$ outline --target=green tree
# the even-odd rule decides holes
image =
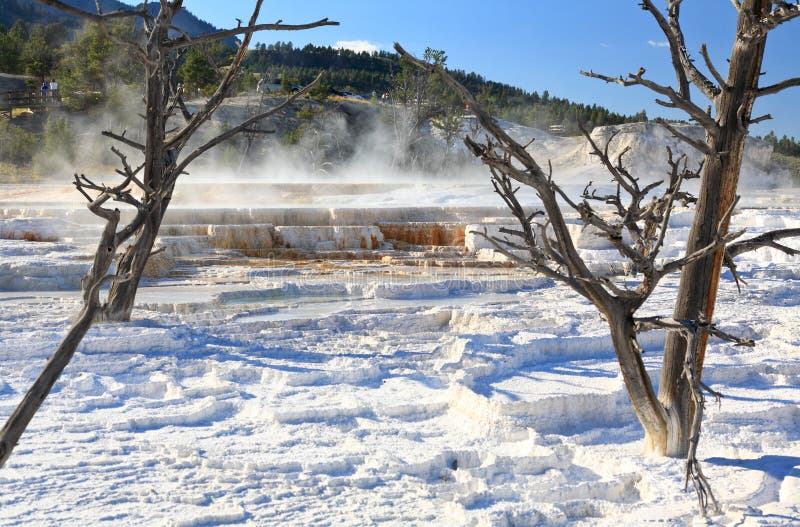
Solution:
[[[326,83],[320,82],[309,92],[309,96],[314,100],[318,101],[322,101],[328,98],[330,91],[330,86]]]
[[[23,42],[18,35],[19,31],[6,30],[4,28],[0,33],[0,71],[8,73],[19,73],[21,70],[20,61],[20,57],[23,45]],[[18,22],[15,27],[22,23]]]
[[[202,48],[192,48],[187,52],[185,61],[179,69],[179,75],[183,82],[185,87],[191,94],[202,93],[206,91],[216,83],[219,77],[218,71],[214,63],[224,52],[224,46],[218,43],[214,43],[214,45],[209,45]]]
[[[289,79],[288,75],[284,69],[281,75],[281,92],[288,95],[292,92],[292,84]]]
[[[30,29],[28,25],[22,20],[17,20],[11,27],[8,31],[9,36],[22,43],[27,40],[30,34]]]
[[[104,98],[112,87],[131,84],[139,80],[142,68],[128,53],[116,46],[108,36],[95,24],[89,23],[75,40],[63,46],[63,55],[57,70],[57,75],[60,82],[62,91],[74,93],[79,91],[86,92],[100,92]],[[108,25],[109,31],[114,35],[121,38],[129,38],[136,30],[132,23],[119,21]]]
[[[0,150],[0,163],[8,163],[16,165],[23,165],[30,162],[38,146],[39,140],[36,135],[19,126],[14,125],[8,120],[0,121]]]
[[[434,118],[430,121],[433,128],[438,131],[445,144],[443,151],[442,165],[446,166],[448,162],[450,152],[454,146],[461,130],[461,117],[460,112],[449,112]]]
[[[47,29],[43,26],[35,26],[31,31],[22,49],[21,56],[21,62],[26,74],[36,77],[42,80],[49,76],[57,63],[59,56],[57,51],[53,46],[51,41],[49,42]]]

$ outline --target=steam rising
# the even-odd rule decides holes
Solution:
[[[404,113],[386,102],[349,100],[318,102],[300,99],[292,108],[263,121],[258,127],[276,133],[249,138],[241,135],[219,146],[197,160],[179,180],[173,207],[237,207],[313,206],[372,207],[423,205],[499,205],[499,198],[491,194],[487,170],[467,152],[459,137],[450,149],[439,131],[426,124],[418,133]],[[140,116],[141,96],[121,89],[111,93],[104,111],[67,115],[74,140],[74,155],[53,155],[46,160],[50,170],[49,182],[68,184],[73,172],[89,174],[109,183],[118,180],[114,173],[120,161],[108,148],[112,144],[128,155],[128,162],[135,167],[141,162],[141,153],[100,135],[100,130],[110,130],[144,143],[144,121]],[[501,121],[501,126],[523,145],[535,140],[529,148],[541,165],[553,164],[554,179],[573,194],[578,194],[590,179],[598,186],[609,185],[609,176],[592,155],[584,138],[554,136],[536,129]],[[641,123],[595,129],[592,136],[602,146],[615,128],[620,132],[611,144],[612,158],[629,147],[625,160],[634,175],[646,181],[662,179],[667,168],[665,146],[687,154],[690,166],[696,166],[702,157],[655,124]],[[230,98],[184,150],[183,156],[215,135],[282,100],[278,98],[259,99],[251,96]],[[770,162],[771,146],[751,138],[747,144],[741,182],[743,191],[789,185],[787,175],[779,172]],[[485,136],[470,116],[464,116],[460,136],[468,134],[480,140]],[[524,189],[526,199],[536,199],[532,192]],[[686,127],[691,136],[702,132]],[[181,123],[173,117],[175,127]],[[198,108],[199,100],[190,109]]]

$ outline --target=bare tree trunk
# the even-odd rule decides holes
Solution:
[[[87,305],[82,310],[78,318],[35,382],[29,389],[25,396],[0,432],[0,467],[2,467],[17,444],[20,437],[47,396],[61,373],[70,361],[80,343],[93,322],[98,306],[94,305]]]
[[[82,281],[84,307],[55,353],[0,432],[0,468],[8,459],[22,434],[70,360],[94,320],[129,320],[139,281],[171,198],[176,180],[195,159],[222,142],[247,129],[255,123],[281,110],[316,86],[321,76],[276,107],[254,116],[203,144],[179,161],[179,156],[191,137],[225,100],[240,68],[253,33],[264,30],[300,30],[339,24],[326,19],[301,25],[256,24],[263,0],[256,0],[248,25],[189,38],[186,34],[170,39],[173,16],[182,9],[183,0],[161,0],[158,14],[154,19],[145,6],[102,13],[97,2],[97,13],[83,11],[58,0],[34,0],[41,4],[98,24],[112,40],[124,47],[145,64],[146,142],[140,143],[106,130],[102,134],[144,153],[144,162],[136,168],[129,166],[126,155],[114,147],[110,148],[120,159],[123,168],[115,171],[125,179],[118,185],[99,184],[83,175],[75,174],[73,185],[89,201],[88,210],[107,221],[92,266]],[[181,87],[171,85],[175,51],[198,43],[214,41],[243,34],[242,42],[215,93],[197,113],[190,114],[183,103]],[[118,18],[140,18],[144,29],[146,45],[142,47],[142,40],[127,40],[114,37],[107,29],[106,21]],[[102,207],[110,200],[133,207],[138,212],[133,220],[117,232],[121,211]],[[186,121],[186,125],[167,132],[167,122],[179,107]],[[117,263],[115,274],[108,274],[119,247],[131,238],[135,238]],[[108,301],[101,305],[99,295],[100,288],[111,282]],[[134,197],[133,190],[141,190],[142,198]]]
[[[757,31],[750,10],[760,18],[771,10],[771,2],[766,0],[748,0],[743,4],[731,57],[727,87],[719,96],[716,109],[719,125],[717,134],[708,133],[706,143],[712,151],[706,157],[696,212],[687,243],[687,255],[707,245],[718,233],[727,234],[728,224],[720,225],[720,220],[735,200],[745,141],[756,96],[766,37],[751,39],[743,37]],[[679,335],[670,333],[666,343],[658,397],[667,410],[670,429],[676,431],[663,454],[672,456],[685,456],[689,447],[688,436],[691,420],[690,391],[683,373],[687,342]],[[702,313],[706,320],[712,320],[724,252],[723,248],[713,254],[688,265],[682,271],[674,319],[695,319]],[[699,338],[697,360],[697,376],[701,375],[708,334],[702,334]]]
[[[169,175],[165,173],[170,165],[174,167],[174,159],[170,160],[166,158],[165,138],[166,122],[170,117],[165,110],[169,105],[171,73],[168,62],[160,57],[164,50],[161,43],[168,38],[168,32],[174,13],[171,7],[165,5],[159,13],[159,19],[163,19],[162,23],[157,24],[145,50],[151,62],[145,64],[146,137],[145,143],[148,147],[145,152],[143,184],[152,189],[161,189],[163,183]],[[170,185],[159,195],[150,196],[154,202],[147,217],[137,233],[134,240],[121,257],[117,266],[117,273],[130,275],[131,279],[123,283],[111,285],[108,302],[101,316],[106,321],[129,321],[131,316],[140,278],[153,247],[169,200],[174,186]]]
[[[645,453],[658,453],[663,451],[671,439],[666,412],[656,397],[649,375],[641,358],[641,350],[637,344],[633,318],[623,312],[607,315],[612,340],[626,389],[635,412],[645,431],[645,442],[644,449]]]
[[[93,323],[100,308],[99,289],[113,276],[106,276],[119,242],[116,230],[120,217],[120,211],[101,208],[110,196],[102,195],[91,204],[89,208],[94,213],[104,218],[107,222],[98,247],[92,267],[82,281],[84,292],[84,306],[67,334],[36,380],[5,424],[0,434],[0,468],[4,465],[16,446],[21,436],[49,393],[62,372],[69,363],[77,348]]]
[[[117,267],[117,272],[121,274],[127,274],[131,277],[128,281],[114,284],[110,287],[108,301],[97,319],[105,321],[129,321],[131,316],[140,279],[147,261],[154,245],[161,222],[163,209],[158,207],[148,217],[138,232],[136,237],[120,258]]]

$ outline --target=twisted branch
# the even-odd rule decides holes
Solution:
[[[643,0],[641,5],[643,9],[651,13],[661,28],[669,43],[674,68],[678,77],[680,88],[680,96],[687,101],[690,100],[690,92],[685,80],[691,81],[708,99],[714,101],[721,92],[721,88],[713,83],[696,68],[686,49],[685,40],[680,24],[680,5],[683,0],[668,0],[668,23],[663,15],[654,5],[651,0]]]
[[[718,133],[719,126],[716,122],[706,111],[678,93],[673,88],[659,84],[643,77],[646,71],[643,67],[636,74],[632,73],[629,74],[627,80],[621,76],[617,77],[612,77],[590,71],[581,71],[580,73],[585,76],[598,79],[610,83],[615,83],[625,87],[640,85],[646,87],[652,91],[668,98],[670,102],[668,103],[669,107],[679,108],[684,111],[705,128],[707,132],[715,134]],[[663,101],[656,100],[659,102],[663,105]]]
[[[205,42],[216,41],[239,35],[245,35],[245,40],[248,40],[253,33],[261,31],[296,31],[309,29],[326,26],[340,26],[339,22],[331,21],[326,17],[317,21],[309,23],[292,25],[286,24],[282,24],[280,20],[275,23],[269,24],[257,24],[252,23],[246,26],[193,37],[182,36],[167,43],[167,49],[177,49]]]

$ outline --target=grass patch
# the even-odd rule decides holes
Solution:
[[[19,184],[37,182],[41,180],[42,178],[34,173],[31,166],[23,166],[5,162],[0,162],[0,184]]]

